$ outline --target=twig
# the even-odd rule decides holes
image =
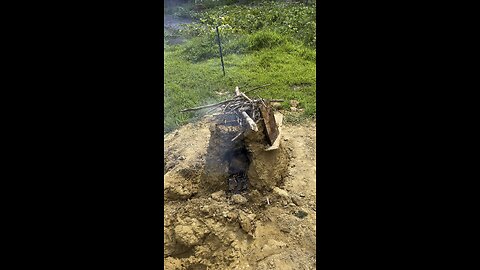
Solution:
[[[218,103],[206,105],[192,108],[185,109],[179,112],[186,112],[191,111],[198,110],[206,108],[214,107],[220,105],[236,100],[236,98],[231,99],[227,100]]]
[[[243,131],[241,132],[237,135],[231,140],[232,142],[243,134]]]
[[[241,97],[242,96],[250,102],[252,102],[252,100],[248,97],[244,94],[246,93],[240,93]]]
[[[266,105],[263,99],[260,99],[260,102],[264,105],[262,106],[266,107]]]
[[[260,86],[259,86],[248,90],[244,92],[245,94],[258,89],[271,85],[272,84],[268,84]]]
[[[213,112],[218,109],[218,107],[214,107],[214,108],[210,110],[205,113],[207,115],[212,112]]]

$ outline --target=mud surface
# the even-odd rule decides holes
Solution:
[[[174,132],[164,136],[165,147],[164,182],[164,253],[165,269],[316,269],[316,175],[315,161],[316,153],[315,122],[299,125],[284,125],[282,131],[281,152],[288,158],[282,158],[280,166],[287,168],[281,181],[268,182],[267,172],[273,170],[273,166],[267,162],[273,157],[262,158],[263,153],[256,156],[250,165],[250,170],[256,170],[257,185],[251,185],[247,191],[236,194],[228,193],[227,182],[223,186],[218,182],[206,180],[206,160],[211,158],[211,123],[204,121],[187,125]]]

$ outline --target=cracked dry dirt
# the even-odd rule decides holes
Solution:
[[[249,189],[248,192],[232,196],[221,189],[213,191],[204,187],[201,176],[204,169],[210,135],[210,122],[204,121],[186,125],[164,137],[164,154],[165,160],[164,169],[164,261],[165,269],[294,269],[316,269],[316,123],[312,121],[299,125],[284,125],[282,129],[282,138],[281,145],[288,154],[288,172],[280,185],[263,190]]]

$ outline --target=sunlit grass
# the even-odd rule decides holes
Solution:
[[[279,47],[269,48],[242,55],[224,55],[226,77],[223,76],[219,57],[197,62],[192,62],[185,59],[180,45],[175,49],[166,50],[164,58],[165,64],[164,83],[164,131],[168,132],[190,121],[196,114],[195,112],[181,113],[180,110],[191,107],[199,106],[225,100],[227,96],[220,96],[215,92],[228,92],[230,97],[233,93],[235,86],[243,86],[243,90],[268,83],[272,85],[255,91],[248,95],[252,97],[258,96],[263,98],[284,99],[283,107],[290,108],[289,100],[296,100],[300,103],[299,107],[304,109],[303,116],[313,116],[316,111],[316,91],[315,62],[306,57],[302,57],[303,50],[297,51],[290,43]]]
[[[205,13],[194,15],[204,17],[204,24],[194,24],[185,31],[167,31],[164,39],[165,43],[172,37],[182,35],[186,42],[176,45],[164,44],[164,132],[168,132],[195,119],[201,112],[180,113],[181,109],[204,105],[224,100],[232,96],[235,86],[240,86],[243,91],[256,86],[267,84],[271,85],[248,94],[249,96],[273,99],[285,99],[281,106],[287,110],[291,107],[290,100],[298,100],[301,113],[287,116],[286,120],[299,122],[316,114],[316,52],[310,41],[315,40],[315,11],[310,7],[277,3],[272,2],[250,7],[236,5],[216,7]],[[215,33],[211,28],[212,23],[219,14],[225,14],[221,22],[224,26],[230,24],[233,28],[229,26],[222,30],[221,37],[226,74],[223,76]],[[303,28],[300,36],[294,34],[301,30],[296,28],[296,24],[307,25],[311,31],[306,32],[307,28]],[[177,8],[187,14],[192,14],[188,6]],[[259,26],[258,22],[265,22],[264,26]],[[228,92],[227,96],[218,93]]]

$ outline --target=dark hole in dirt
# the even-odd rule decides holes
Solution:
[[[228,172],[229,176],[227,180],[227,191],[236,194],[247,191],[248,189],[248,182],[247,171],[251,160],[248,152],[243,142],[241,142],[237,147],[230,151],[225,154],[225,158],[228,163]]]
[[[295,211],[294,215],[299,218],[303,218],[307,216],[309,214],[304,211],[300,210],[296,212]]]

